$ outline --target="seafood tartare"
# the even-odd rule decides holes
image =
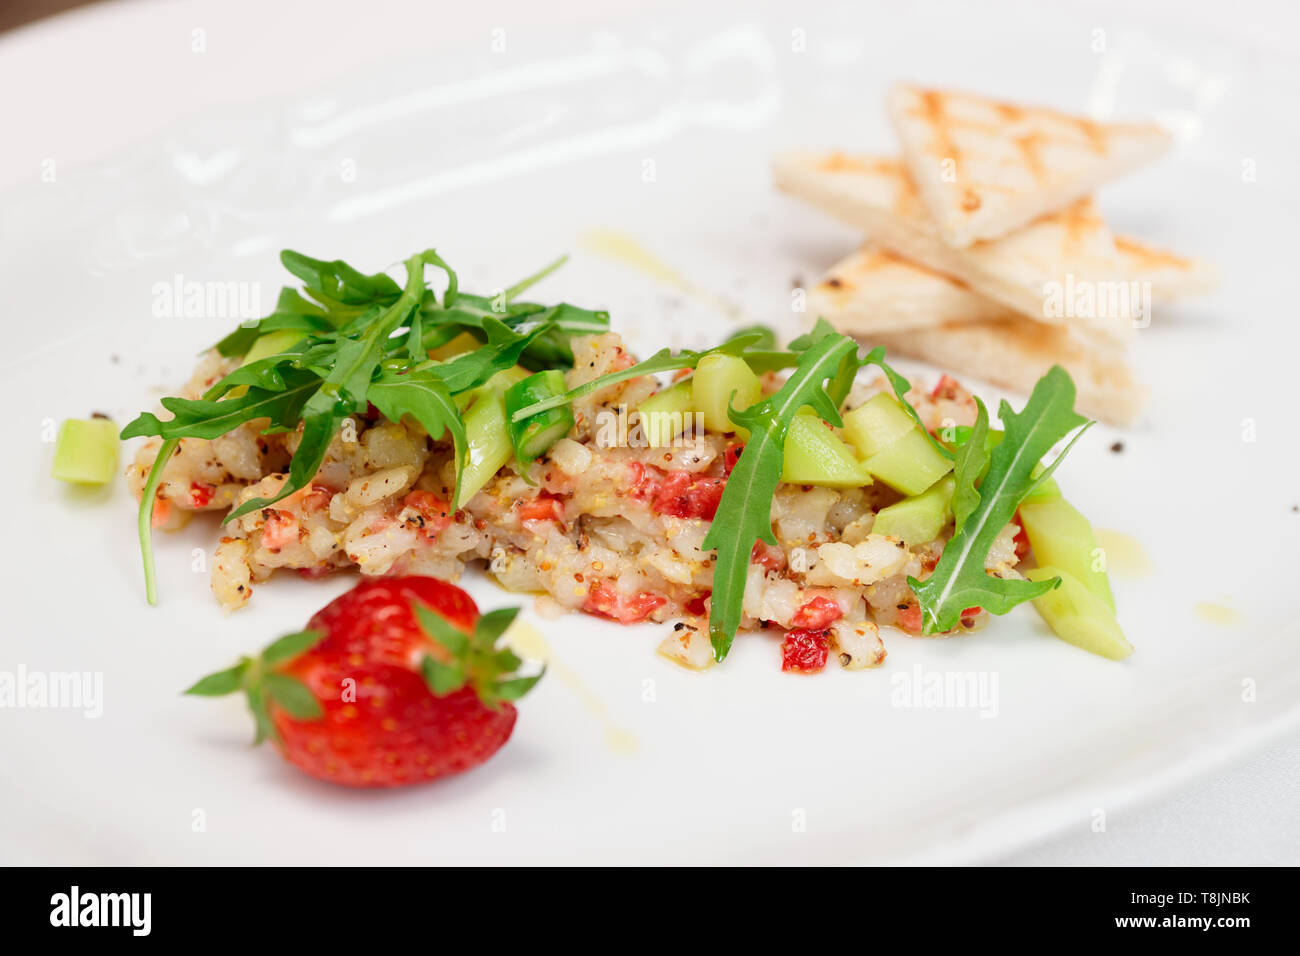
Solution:
[[[162,401],[171,418],[145,413],[125,428],[123,437],[146,436],[127,475],[141,501],[141,536],[150,601],[154,599],[150,528],[176,528],[195,512],[226,512],[210,581],[223,608],[240,609],[278,569],[313,577],[352,568],[367,576],[417,575],[454,580],[476,563],[508,590],[537,593],[541,610],[585,611],[623,623],[676,621],[661,652],[691,668],[724,659],[738,631],[780,628],[785,669],[812,673],[832,661],[850,670],[878,665],[885,657],[880,625],[926,635],[960,633],[1031,599],[1061,637],[1110,657],[1128,653],[1088,522],[1063,499],[1043,456],[1088,423],[1073,411],[1074,385],[1059,367],[1045,375],[1021,413],[1002,405],[998,432],[981,400],[946,375],[932,389],[915,389],[883,360],[823,323],[782,349],[765,328],[743,329],[712,350],[658,353],[642,362],[630,354],[602,311],[520,302],[519,295],[550,268],[493,298],[461,292],[454,272],[432,250],[406,260],[406,283],[286,251],[281,258],[303,287],[283,290],[274,314],[236,330],[206,353],[180,396]],[[448,275],[441,296],[425,284],[430,264]]]

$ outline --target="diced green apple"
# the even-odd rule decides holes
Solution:
[[[1064,640],[1091,653],[1114,660],[1121,660],[1132,654],[1133,648],[1126,638],[1111,607],[1067,570],[1057,567],[1046,565],[1028,571],[1025,576],[1034,582],[1059,577],[1061,582],[1056,588],[1035,599],[1033,604],[1055,634]]]
[[[844,416],[844,434],[857,450],[869,472],[891,487],[909,496],[921,494],[952,469],[952,461],[943,456],[892,396],[881,392]]]
[[[1021,503],[1018,514],[1038,564],[1063,568],[1113,610],[1115,606],[1103,555],[1098,545],[1090,522],[1060,496]]]
[[[110,419],[96,418],[87,420],[69,419],[62,422],[57,435],[51,472],[53,477],[70,483],[101,485],[111,481],[116,472],[119,452],[118,426]]]
[[[871,477],[843,440],[814,413],[805,408],[793,417],[785,438],[782,481],[793,484],[802,484],[836,488],[849,488],[872,484]]]
[[[691,425],[691,416],[694,412],[692,383],[688,381],[680,383],[656,393],[638,407],[641,426],[650,448],[665,447]]]
[[[846,437],[856,448],[860,457],[867,458],[878,452],[887,448],[916,427],[914,422],[891,395],[883,392],[877,394],[857,408],[844,415],[844,432]]]
[[[898,538],[910,547],[934,540],[953,519],[951,501],[955,486],[955,479],[949,474],[921,494],[910,497],[878,511],[871,532]]]
[[[691,379],[693,407],[704,415],[704,424],[708,429],[719,432],[735,432],[747,437],[747,431],[736,426],[727,415],[729,406],[741,411],[757,402],[761,396],[761,384],[759,378],[742,358],[730,355],[714,354],[701,358]]]
[[[953,469],[953,463],[941,455],[919,429],[913,429],[892,444],[866,459],[864,464],[870,473],[891,487],[907,495],[920,494]]]

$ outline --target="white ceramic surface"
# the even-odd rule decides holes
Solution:
[[[0,485],[15,508],[0,566],[10,604],[0,670],[102,672],[103,716],[48,709],[1,710],[0,858],[28,862],[839,862],[983,860],[1149,798],[1295,726],[1300,686],[1293,569],[1300,547],[1291,371],[1300,335],[1289,313],[1297,135],[1287,117],[1297,75],[1271,31],[1072,6],[1007,5],[996,22],[962,4],[917,8],[705,11],[680,8],[595,29],[506,21],[502,51],[478,25],[429,39],[438,55],[404,54],[302,92],[204,109],[88,169],[55,162],[49,183],[35,174],[0,199],[0,287],[5,290],[3,394],[17,443]],[[130,502],[120,481],[107,497],[72,494],[48,479],[47,421],[104,410],[123,422],[187,375],[194,353],[224,332],[231,320],[156,316],[157,284],[184,279],[252,283],[269,304],[281,277],[274,253],[287,246],[376,268],[435,244],[474,288],[498,288],[565,250],[575,258],[537,294],[607,307],[636,349],[711,343],[734,321],[717,303],[793,332],[790,289],[853,246],[854,234],[773,193],[765,157],[791,144],[891,150],[881,94],[899,76],[1108,113],[1156,113],[1182,131],[1177,151],[1101,194],[1114,226],[1222,263],[1226,281],[1213,297],[1160,311],[1138,340],[1138,365],[1155,393],[1146,421],[1127,433],[1095,427],[1060,473],[1066,492],[1099,526],[1136,536],[1151,558],[1150,574],[1114,579],[1123,621],[1139,652],[1123,665],[1092,658],[1053,639],[1027,607],[960,641],[919,641],[891,633],[883,669],[802,679],[782,674],[771,638],[744,638],[724,666],[696,676],[653,654],[665,627],[624,628],[585,618],[539,623],[563,664],[524,704],[512,744],[482,770],[435,786],[386,795],[342,792],[302,779],[268,752],[248,753],[248,721],[238,701],[207,703],[178,697],[190,680],[298,625],[350,582],[282,579],[260,589],[248,610],[223,618],[193,565],[193,549],[212,549],[216,525],[201,521],[159,543],[161,608],[143,605]],[[896,706],[896,691],[919,673],[976,672],[998,681],[996,713]],[[631,235],[697,287],[688,292],[585,250],[580,237],[602,227]],[[1236,623],[1214,623],[1194,609],[1200,601],[1235,609]],[[488,606],[508,597],[477,576],[466,585]],[[636,739],[631,753],[608,743],[615,729]]]

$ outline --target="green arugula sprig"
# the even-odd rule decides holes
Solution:
[[[371,404],[393,422],[409,416],[436,441],[449,434],[454,447],[457,486],[464,469],[467,439],[455,398],[481,385],[498,372],[517,364],[536,369],[572,366],[571,337],[607,331],[609,314],[563,303],[552,306],[516,301],[516,297],[564,263],[563,257],[492,297],[462,293],[456,273],[432,248],[405,260],[406,282],[401,286],[385,273],[367,275],[340,260],[323,261],[288,250],[281,254],[282,265],[302,282],[302,290],[285,288],[270,316],[238,328],[214,346],[225,358],[243,357],[267,333],[302,333],[298,342],[236,368],[197,399],[166,398],[161,402],[171,419],[144,412],[122,430],[122,437],[155,436],[164,439],[145,483],[137,522],[148,602],[157,603],[151,531],[152,509],[166,464],[183,438],[215,439],[248,422],[265,422],[262,433],[302,431],[284,483],[276,494],[246,501],[224,518],[228,521],[270,505],[307,486],[320,468],[330,444],[346,417],[365,413]],[[431,361],[429,351],[463,334],[471,336],[479,346],[444,362]],[[425,284],[428,265],[444,271],[448,283],[441,298]]]
[[[758,540],[777,545],[771,522],[771,505],[782,473],[785,436],[795,415],[803,406],[810,406],[831,424],[843,425],[838,408],[843,399],[836,401],[825,385],[828,379],[839,381],[842,367],[855,364],[857,345],[852,339],[837,334],[824,336],[803,350],[791,375],[777,392],[745,410],[729,409],[730,420],[750,430],[750,436],[726,484],[716,514],[701,547],[716,550],[709,628],[715,659],[720,662],[727,656],[741,620],[744,591],[753,548]]]
[[[1058,586],[1059,577],[1038,582],[994,577],[984,570],[988,554],[998,534],[1012,520],[1020,503],[1043,481],[1050,477],[1073,445],[1092,422],[1074,412],[1075,386],[1063,368],[1054,365],[1035,387],[1023,410],[1018,414],[1003,400],[999,412],[1005,431],[1001,442],[990,452],[986,447],[988,416],[982,402],[978,404],[976,425],[956,456],[954,474],[956,484],[953,501],[955,530],[932,574],[923,582],[909,577],[908,581],[918,598],[922,612],[923,634],[941,633],[957,626],[963,608],[978,606],[999,615]],[[1065,449],[1036,476],[1032,473],[1053,447],[1074,432]]]

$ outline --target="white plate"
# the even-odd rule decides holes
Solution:
[[[1281,299],[1300,191],[1288,171],[1297,151],[1293,124],[1259,122],[1286,114],[1297,71],[1266,39],[1208,27],[1116,24],[1095,53],[1092,15],[1026,6],[999,26],[957,5],[939,4],[944,30],[919,13],[718,16],[689,10],[604,31],[516,31],[506,52],[444,53],[361,72],[306,95],[208,112],[102,165],[7,193],[0,222],[0,283],[6,299],[3,394],[17,442],[2,488],[14,506],[2,566],[10,608],[1,671],[102,673],[103,716],[62,709],[4,709],[0,841],[7,862],[848,862],[985,860],[1066,825],[1083,826],[1295,726],[1300,686],[1293,571],[1300,549],[1292,364],[1300,336]],[[564,250],[575,259],[538,294],[608,308],[636,349],[712,343],[733,323],[719,299],[750,319],[796,329],[790,288],[852,247],[855,236],[773,193],[765,158],[795,143],[890,150],[880,95],[899,76],[1054,103],[1162,115],[1185,131],[1178,151],[1102,194],[1114,226],[1222,263],[1227,281],[1215,297],[1160,312],[1138,343],[1138,363],[1155,396],[1144,424],[1126,433],[1095,427],[1060,473],[1066,492],[1099,526],[1136,536],[1152,562],[1145,576],[1113,575],[1123,621],[1139,652],[1123,665],[1092,658],[1052,638],[1027,607],[962,640],[922,641],[891,633],[883,669],[798,679],[781,673],[774,639],[746,636],[723,667],[690,675],[653,654],[664,626],[624,628],[581,617],[540,623],[562,665],[523,704],[515,738],[488,766],[455,780],[398,793],[348,793],[303,779],[268,750],[251,754],[242,704],[180,698],[187,683],[300,624],[352,580],[274,579],[243,612],[223,618],[193,563],[216,542],[213,522],[159,540],[161,608],[143,605],[130,502],[120,481],[108,496],[72,494],[48,478],[47,423],[99,409],[123,422],[187,376],[194,353],[226,331],[231,318],[155,317],[158,285],[183,280],[251,283],[268,305],[282,277],[274,253],[286,246],[375,268],[436,244],[474,290],[504,286]],[[917,675],[976,674],[997,682],[996,711],[899,706]],[[632,236],[694,285],[688,291],[583,249],[580,237],[599,227]],[[477,576],[466,585],[488,607],[509,598]],[[1217,624],[1195,609],[1201,601],[1234,610],[1235,620]]]

